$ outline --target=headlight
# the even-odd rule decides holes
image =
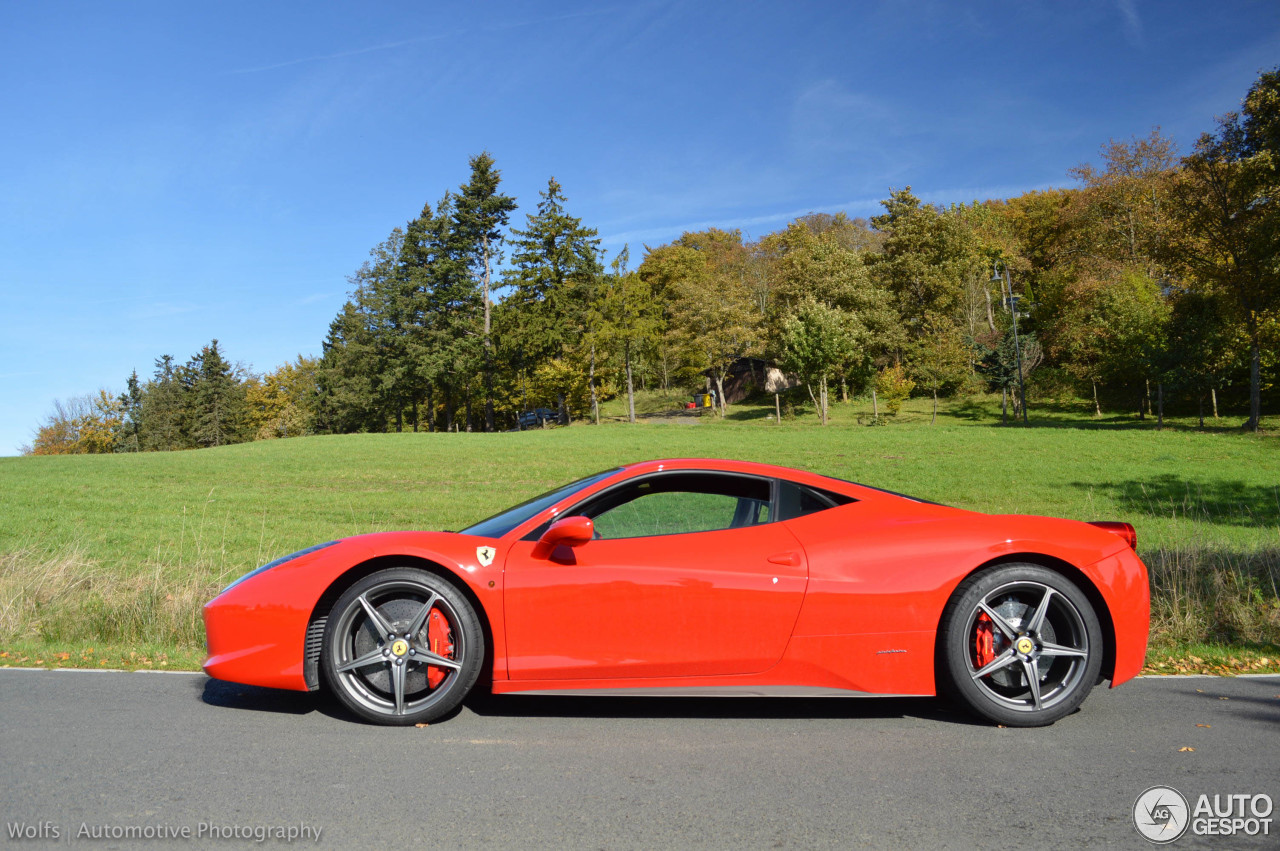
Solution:
[[[338,541],[334,540],[309,547],[282,557],[249,572],[240,577],[223,589],[224,593],[239,584],[257,575],[290,561],[313,552],[335,545]]]

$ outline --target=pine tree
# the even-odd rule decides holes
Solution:
[[[141,451],[140,430],[143,396],[143,390],[139,382],[136,370],[134,370],[127,381],[126,390],[118,399],[121,415],[121,422],[114,439],[114,447],[116,452],[136,452]]]
[[[191,437],[198,446],[213,447],[238,442],[243,439],[241,434],[244,409],[244,389],[217,346],[219,342],[215,339],[187,364],[190,383],[190,406],[188,410]]]
[[[186,403],[186,392],[181,376],[182,368],[175,365],[172,356],[166,354],[155,361],[156,372],[144,389],[140,417],[141,446],[145,450],[167,451],[185,448],[190,445],[184,427]]]
[[[502,302],[503,346],[510,352],[518,352],[518,368],[527,374],[554,359],[564,356],[581,341],[587,330],[589,305],[593,302],[602,271],[597,231],[583,226],[579,218],[567,214],[561,185],[552,177],[541,197],[536,213],[529,216],[524,230],[513,230],[512,268],[504,274],[504,285],[514,289]]]
[[[499,260],[503,228],[507,225],[510,213],[517,208],[514,198],[497,193],[501,177],[490,154],[484,152],[470,158],[471,174],[469,182],[461,187],[453,212],[454,233],[457,256],[466,261],[480,289],[483,318],[482,346],[483,350],[483,374],[485,397],[485,427],[487,431],[494,431],[493,382],[493,366],[491,277],[493,265]]]

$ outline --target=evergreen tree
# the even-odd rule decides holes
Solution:
[[[189,444],[185,430],[186,391],[181,376],[182,368],[175,365],[172,356],[166,354],[155,361],[156,372],[144,390],[140,414],[140,428],[142,449],[165,451],[187,448]]]
[[[483,318],[482,344],[483,350],[483,375],[485,398],[485,427],[487,431],[494,431],[493,382],[493,363],[491,278],[493,265],[500,260],[500,247],[503,239],[502,231],[516,205],[514,198],[497,193],[501,177],[490,154],[484,152],[470,158],[471,174],[470,181],[462,186],[454,206],[453,219],[457,256],[467,262],[480,289]]]
[[[120,426],[115,437],[115,452],[136,452],[141,451],[140,429],[142,412],[143,390],[139,382],[136,370],[134,370],[127,381],[126,390],[117,400],[121,414]]]
[[[602,271],[597,231],[583,226],[580,219],[567,214],[560,184],[551,177],[535,213],[529,216],[524,230],[513,230],[512,268],[504,274],[504,285],[513,289],[499,307],[504,349],[510,354],[517,353],[518,367],[530,374],[540,366],[566,354],[581,342],[587,329],[588,315]]]
[[[189,428],[193,441],[200,447],[214,447],[238,442],[243,439],[241,434],[244,414],[244,389],[218,347],[218,342],[215,338],[209,346],[204,347],[188,364],[190,385]]]

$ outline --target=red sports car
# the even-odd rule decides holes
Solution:
[[[318,545],[272,562],[240,578],[204,607],[210,677],[241,683],[297,690],[329,689],[356,714],[379,724],[409,724],[437,719],[455,709],[481,678],[494,693],[709,695],[951,695],[977,714],[1013,727],[1047,725],[1073,711],[1102,678],[1116,685],[1136,676],[1144,661],[1149,625],[1149,585],[1131,525],[964,511],[854,483],[777,466],[724,460],[682,459],[633,464],[592,475],[539,496],[458,532],[399,532],[362,535]]]

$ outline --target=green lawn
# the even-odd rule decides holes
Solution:
[[[502,434],[409,434],[314,437],[167,454],[0,458],[0,642],[38,651],[41,642],[101,642],[102,636],[49,627],[49,607],[78,588],[74,577],[89,572],[98,588],[116,582],[117,594],[145,594],[175,607],[178,621],[191,600],[164,601],[174,583],[189,583],[192,600],[267,560],[313,543],[362,532],[403,528],[456,529],[559,483],[618,464],[656,457],[721,457],[773,462],[846,478],[973,510],[1129,521],[1137,527],[1143,557],[1174,551],[1263,554],[1280,552],[1280,436],[1242,434],[1226,425],[1202,434],[1182,420],[1161,433],[1126,418],[1099,421],[1068,408],[1034,413],[1032,428],[993,425],[993,402],[951,404],[931,426],[928,400],[913,400],[900,419],[880,428],[857,424],[866,404],[834,405],[833,425],[822,429],[811,415],[773,422],[771,406],[731,408],[731,418],[650,416],[635,426],[614,422]],[[177,650],[198,640],[198,623],[167,640],[164,624],[103,635],[119,643],[136,634]],[[53,562],[66,578],[40,601],[31,576]],[[1260,591],[1263,606],[1275,598],[1273,559],[1264,564]],[[612,400],[605,409],[612,418],[621,415],[621,400]],[[30,626],[42,605],[44,627]]]

